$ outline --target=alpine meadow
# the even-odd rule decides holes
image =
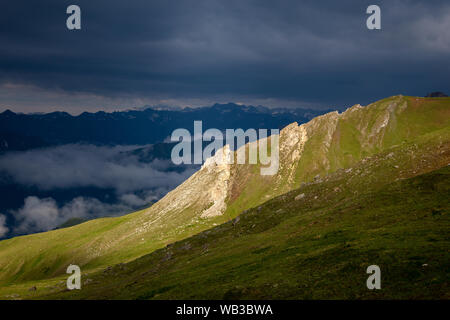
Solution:
[[[279,139],[279,171],[273,176],[260,175],[260,164],[232,164],[207,161],[188,179],[150,207],[124,216],[95,219],[70,227],[0,241],[0,299],[445,299],[449,298],[450,236],[450,97],[417,97],[397,95],[364,106],[356,105],[342,112],[329,112],[300,125],[293,123],[281,129]],[[382,271],[382,290],[368,290],[365,284],[367,278],[366,267],[377,264]],[[77,265],[82,269],[81,290],[66,290],[66,270],[69,265]],[[226,147],[214,157],[238,153]],[[252,141],[241,147],[248,149]]]

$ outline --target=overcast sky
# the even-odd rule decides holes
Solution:
[[[345,107],[358,103],[365,104],[394,94],[423,95],[431,91],[450,92],[450,1],[413,1],[399,0],[379,1],[313,0],[309,1],[243,0],[141,0],[119,1],[42,0],[36,1],[15,0],[2,2],[0,13],[0,111],[10,107],[13,111],[30,112],[60,110],[76,113],[83,111],[111,110],[159,104],[197,106],[230,101],[271,106],[312,107],[316,108]],[[81,7],[82,30],[70,32],[66,27],[66,7],[74,3]],[[378,4],[381,8],[381,30],[367,30],[365,9],[371,4]]]

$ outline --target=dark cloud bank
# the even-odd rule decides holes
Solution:
[[[233,100],[256,104],[324,107],[333,106],[341,107],[359,103],[363,104],[394,94],[422,95],[437,90],[449,92],[450,16],[450,3],[446,1],[389,0],[376,2],[382,9],[382,31],[367,31],[365,9],[374,1],[332,1],[265,0],[131,1],[30,1],[18,0],[3,3],[0,18],[0,107],[29,112],[57,109],[75,112],[88,109],[128,107],[149,104],[203,104]],[[69,4],[78,4],[82,10],[82,31],[68,31],[65,26],[66,9]]]

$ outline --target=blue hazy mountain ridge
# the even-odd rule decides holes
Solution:
[[[294,109],[271,109],[263,107],[246,106],[230,103],[198,108],[187,108],[179,110],[159,110],[148,108],[141,110],[118,111],[109,113],[102,111],[94,113],[85,112],[75,117],[65,112],[56,112],[41,114],[25,114],[17,113],[7,110],[0,114],[0,151],[15,150],[24,150],[28,148],[73,143],[83,143],[99,145],[142,145],[162,142],[169,137],[174,129],[181,128],[192,130],[194,120],[203,120],[203,128],[216,128],[220,129],[231,128],[280,129],[293,122],[303,123],[316,116],[331,111],[329,110]]]

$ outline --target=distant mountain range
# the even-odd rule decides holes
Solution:
[[[7,110],[0,114],[0,151],[17,150],[24,150],[32,148],[73,143],[82,143],[98,145],[139,145],[152,144],[165,141],[175,129],[180,128],[192,129],[194,120],[202,120],[204,129],[211,128],[223,129],[230,128],[241,128],[245,130],[251,128],[280,129],[295,121],[303,123],[330,110],[292,109],[273,109],[228,103],[198,108],[186,108],[179,110],[157,110],[150,108],[139,110],[122,111],[108,113],[103,111],[94,113],[85,112],[77,116],[73,116],[65,112],[56,112],[41,114],[21,114]]]

